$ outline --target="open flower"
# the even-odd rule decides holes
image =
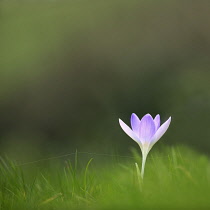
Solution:
[[[147,155],[153,146],[164,134],[167,130],[169,126],[171,121],[171,117],[164,123],[160,126],[160,116],[159,114],[153,119],[151,115],[147,114],[140,120],[137,115],[133,113],[131,116],[131,128],[124,123],[120,118],[119,121],[121,127],[127,135],[131,137],[133,140],[137,142],[141,149],[142,153],[142,167],[141,174],[143,179],[144,172],[144,169]]]

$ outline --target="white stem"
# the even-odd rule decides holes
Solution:
[[[142,152],[142,161],[141,174],[142,179],[143,181],[144,173],[145,165],[148,152]]]

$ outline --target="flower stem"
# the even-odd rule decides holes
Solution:
[[[146,164],[147,153],[144,153],[143,151],[142,156],[142,162],[141,173],[142,181],[144,177],[144,176],[145,162]]]

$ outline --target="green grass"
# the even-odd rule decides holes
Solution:
[[[149,155],[147,160],[144,180],[143,184],[139,176],[135,164],[141,165],[141,158],[140,151],[133,150],[133,158],[110,158],[106,161],[99,159],[102,157],[95,155],[87,159],[85,163],[80,162],[80,154],[71,160],[53,160],[37,163],[19,166],[5,158],[0,160],[0,209],[101,209],[206,209],[210,208],[210,162],[208,157],[185,147],[173,147],[160,150],[153,149]]]

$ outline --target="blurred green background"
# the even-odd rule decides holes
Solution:
[[[165,144],[169,145],[184,144],[206,153],[210,151],[210,21],[210,1],[192,1],[114,0],[98,1],[94,0],[32,1],[11,1],[1,0],[0,5],[0,152],[20,161],[31,160],[42,157],[73,152],[77,149],[80,151],[116,153],[124,154],[129,152],[129,147],[137,147],[136,143],[124,134],[118,123],[118,117],[128,123],[132,111],[140,117],[147,113],[151,113],[154,117],[159,112],[163,121],[172,115],[172,123],[170,128],[158,145]]]

